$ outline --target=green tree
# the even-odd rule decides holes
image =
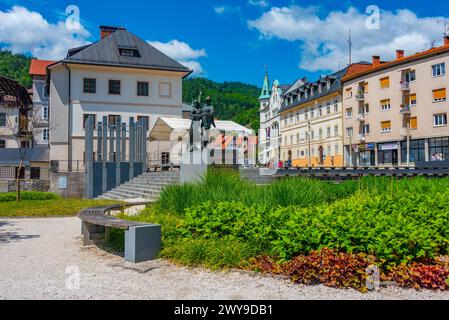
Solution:
[[[213,101],[217,116],[221,120],[231,120],[243,125],[248,126],[257,131],[260,125],[259,120],[259,104],[258,97],[260,93],[260,89],[256,86],[238,82],[231,82],[217,83],[204,78],[190,78],[183,81],[183,102],[190,103],[199,96],[201,91],[203,94],[203,98],[210,96]]]
[[[29,69],[31,61],[31,58],[23,54],[14,54],[10,51],[5,51],[0,49],[0,74],[7,77],[17,81],[23,85],[27,88],[31,88],[32,84],[32,80],[29,74]]]

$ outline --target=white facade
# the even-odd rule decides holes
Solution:
[[[179,72],[129,68],[68,64],[67,67],[60,64],[51,67],[50,90],[50,126],[51,130],[50,139],[51,150],[49,159],[64,161],[78,162],[84,159],[84,117],[88,115],[95,115],[97,122],[101,122],[104,116],[120,116],[122,122],[128,123],[132,116],[136,122],[141,117],[148,117],[150,131],[159,117],[165,116],[182,118],[182,79],[185,74]],[[147,82],[149,89],[148,96],[137,96],[137,82]],[[84,79],[95,79],[96,85],[95,93],[86,93],[84,89]],[[120,80],[120,94],[109,94],[109,80]]]
[[[33,124],[33,130],[34,146],[48,146],[49,142],[49,117],[50,113],[49,106],[49,98],[48,96],[46,80],[44,76],[33,76],[33,111],[31,111],[29,116],[32,118]]]
[[[279,111],[283,102],[283,97],[282,90],[280,87],[279,81],[274,81],[269,99],[260,99],[261,106],[260,111],[260,128],[259,159],[262,164],[277,163],[279,156],[280,140],[281,135],[280,128],[280,118]]]

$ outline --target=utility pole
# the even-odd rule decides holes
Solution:
[[[411,124],[410,122],[411,120],[409,116],[407,123],[407,167],[411,166],[410,165],[410,142]]]

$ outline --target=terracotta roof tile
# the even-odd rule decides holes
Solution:
[[[46,67],[52,64],[56,62],[54,61],[44,60],[32,59],[29,72],[30,75],[38,75],[45,76],[46,74]]]

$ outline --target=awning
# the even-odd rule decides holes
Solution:
[[[190,130],[191,122],[189,119],[175,118],[164,117],[160,117],[151,131],[150,135],[150,139],[154,141],[169,141],[171,132],[185,132]],[[235,133],[251,136],[249,135],[254,135],[254,131],[236,123],[232,121],[215,121],[217,127],[211,129],[215,131],[226,132],[237,132]]]

